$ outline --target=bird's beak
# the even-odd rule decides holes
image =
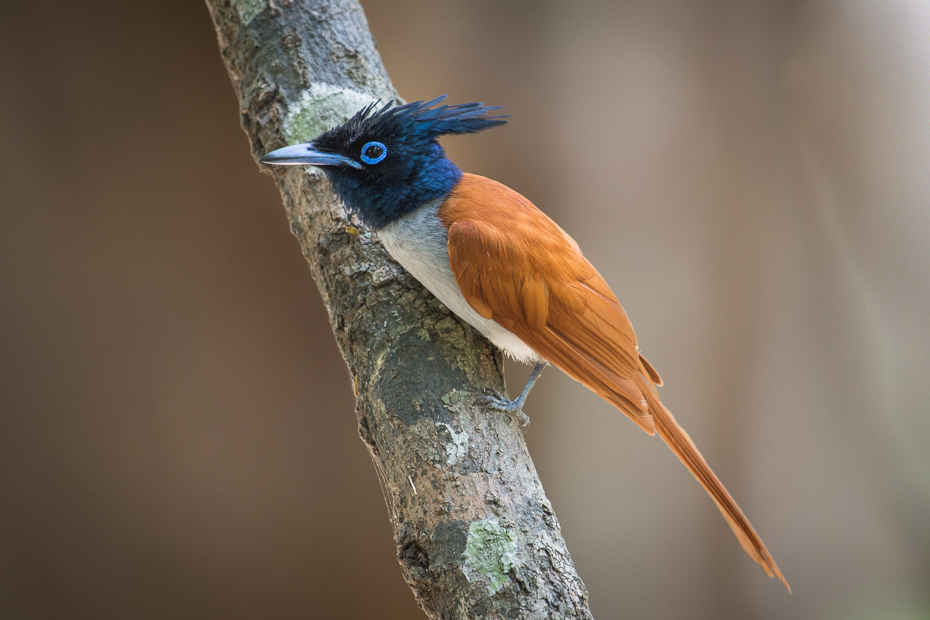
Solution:
[[[313,143],[304,143],[281,148],[266,154],[260,159],[261,163],[276,165],[302,165],[325,166],[350,166],[358,169],[362,168],[361,164],[349,158],[337,154],[321,152],[313,149]]]

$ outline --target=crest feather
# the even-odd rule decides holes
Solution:
[[[504,124],[510,115],[500,115],[488,116],[489,112],[502,109],[502,106],[487,106],[479,102],[451,105],[440,105],[448,96],[444,95],[429,101],[418,101],[400,105],[389,102],[378,109],[381,100],[373,102],[360,110],[346,123],[323,134],[317,141],[326,142],[333,141],[348,144],[363,136],[367,138],[402,138],[406,141],[413,140],[433,140],[443,135],[473,133]]]

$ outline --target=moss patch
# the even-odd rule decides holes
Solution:
[[[509,580],[508,574],[514,565],[517,547],[515,535],[499,525],[496,519],[486,519],[470,524],[464,557],[463,570],[469,581],[481,580],[487,584],[489,594],[494,594]]]
[[[374,100],[371,96],[360,92],[323,83],[313,83],[308,90],[304,91],[298,101],[292,104],[284,123],[284,131],[289,143],[301,143],[308,142],[327,130],[343,123],[360,109]]]
[[[260,12],[265,8],[265,0],[232,0],[232,3],[235,7],[243,23],[247,24]]]
[[[460,433],[456,433],[450,425],[445,423],[439,423],[438,426],[443,427],[447,430],[451,437],[451,442],[445,443],[445,449],[447,457],[446,462],[449,465],[455,465],[459,459],[467,455],[469,435],[464,431]]]

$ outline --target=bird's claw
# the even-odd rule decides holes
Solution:
[[[485,395],[477,399],[475,404],[484,408],[511,414],[515,419],[520,427],[521,431],[525,432],[530,422],[529,418],[522,410],[522,403],[517,400],[510,400],[499,391],[489,388],[484,388]]]
[[[488,388],[484,389],[485,396],[479,397],[476,403],[486,408],[509,413],[520,409],[520,404],[515,401],[511,401],[499,391]]]

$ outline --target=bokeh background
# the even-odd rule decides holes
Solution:
[[[614,288],[632,318],[645,353],[665,377],[664,397],[752,520],[795,590],[790,597],[744,555],[714,505],[669,451],[579,385],[549,370],[530,398],[528,443],[598,618],[927,619],[930,614],[930,14],[928,3],[812,0],[754,2],[573,0],[540,2],[372,0],[364,4],[382,57],[401,94],[410,101],[448,93],[453,101],[504,104],[515,116],[506,128],[444,142],[462,168],[496,178],[531,198],[575,237]],[[253,163],[207,9],[194,0],[5,3],[0,20],[0,618],[18,619],[98,618],[422,618],[398,568],[386,510],[367,451],[357,436],[350,385],[313,282],[288,227],[273,181]],[[529,369],[509,366],[511,390],[521,385]]]

